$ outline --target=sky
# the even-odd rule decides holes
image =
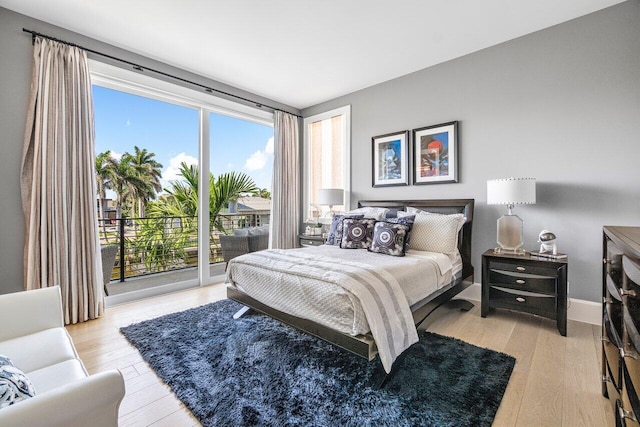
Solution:
[[[96,154],[109,150],[117,157],[126,152],[133,153],[135,145],[156,155],[154,159],[163,165],[161,182],[163,187],[168,187],[170,182],[180,179],[178,172],[181,162],[197,165],[198,160],[198,114],[197,110],[122,92],[94,85],[93,90],[96,140],[95,145]],[[266,188],[270,191],[273,166],[273,128],[244,120],[216,114],[210,114],[210,169],[215,176],[230,171],[243,172],[252,177],[259,188]]]

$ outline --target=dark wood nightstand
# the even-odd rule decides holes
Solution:
[[[298,235],[299,241],[299,245],[303,247],[314,246],[318,246],[324,244],[325,240],[321,235],[312,235],[300,234]]]
[[[490,309],[499,308],[529,313],[556,320],[558,329],[562,336],[566,336],[567,314],[567,259],[545,259],[532,256],[528,253],[524,255],[498,254],[491,250],[487,250],[482,256],[482,295],[481,316],[486,317]]]

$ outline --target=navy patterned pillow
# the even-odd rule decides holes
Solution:
[[[343,219],[343,225],[344,229],[340,246],[341,248],[350,249],[365,249],[370,247],[373,236],[373,228],[376,222],[376,219],[366,218],[361,219]]]
[[[346,215],[335,215],[332,219],[332,221],[326,242],[327,245],[331,245],[340,246],[341,244],[343,232],[343,220],[346,218],[362,218],[365,216],[362,214],[352,214]]]
[[[411,226],[407,224],[399,223],[394,223],[387,221],[379,221],[375,223],[372,242],[368,250],[372,252],[384,254],[401,257],[405,255],[405,250]]]
[[[12,361],[6,356],[0,355],[0,408],[4,408],[13,404],[29,398],[35,396],[35,391],[31,382],[22,371],[15,367]]]
[[[405,237],[404,250],[407,251],[410,241],[411,234],[411,230],[413,226],[415,218],[415,215],[408,215],[410,216],[405,216],[394,218],[388,218],[383,221],[388,223],[399,224],[403,224],[408,226],[409,228]]]

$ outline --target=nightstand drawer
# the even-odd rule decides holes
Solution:
[[[513,309],[518,311],[522,311],[547,317],[555,318],[556,314],[556,297],[526,292],[520,292],[492,286],[489,291],[490,303],[491,307],[500,308]]]
[[[531,274],[512,273],[491,268],[489,275],[489,280],[491,285],[495,285],[507,287],[515,289],[544,292],[543,293],[555,295],[556,293],[556,280],[555,275],[551,277],[540,276]]]
[[[303,246],[319,246],[324,244],[325,243],[321,240],[313,240],[304,238],[300,238],[300,245]]]
[[[489,265],[490,270],[502,270],[502,271],[518,273],[540,275],[555,278],[557,275],[557,269],[552,267],[547,267],[536,265],[531,265],[531,262],[514,262],[496,261],[492,260]]]

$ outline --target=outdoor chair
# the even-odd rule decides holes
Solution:
[[[219,235],[223,258],[226,265],[232,259],[238,256],[252,252],[263,250],[268,248],[269,240],[268,230],[255,232],[251,235],[252,229],[245,229],[248,230],[246,235]]]
[[[111,280],[111,276],[115,263],[116,258],[119,248],[117,245],[108,245],[101,247],[102,270],[103,276],[103,283],[105,295],[109,295],[107,286]]]

